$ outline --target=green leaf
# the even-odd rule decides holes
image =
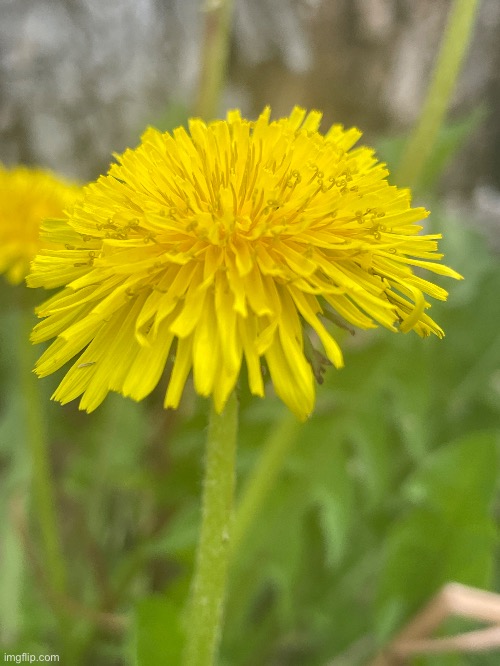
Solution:
[[[151,596],[140,601],[136,607],[136,659],[137,666],[170,666],[180,663],[184,642],[184,633],[182,628],[179,608],[166,597],[156,596]]]
[[[300,446],[296,447],[300,460],[297,470],[298,474],[302,477],[304,504],[317,508],[320,526],[322,531],[326,563],[332,567],[338,565],[346,553],[349,544],[348,540],[353,517],[353,507],[354,501],[352,480],[348,471],[348,455],[342,433],[336,422],[332,424],[331,420],[315,418],[310,421],[305,428]]]
[[[489,514],[496,484],[497,466],[496,434],[488,431],[469,434],[433,452],[418,471],[405,483],[405,494],[411,499],[416,498],[420,503],[432,508],[437,508],[445,517],[457,514],[460,520],[470,517],[490,517]]]
[[[443,584],[453,581],[480,587],[488,587],[491,581],[497,533],[492,514],[492,508],[496,487],[497,459],[496,437],[494,433],[482,432],[465,436],[434,451],[403,487],[403,497],[414,505],[393,525],[385,543],[385,566],[379,583],[376,627],[379,636],[385,638],[410,614],[429,600]]]
[[[149,550],[153,553],[159,553],[163,555],[178,555],[187,552],[194,551],[199,537],[200,509],[199,504],[185,502],[184,506],[181,506],[179,510],[168,523],[165,530],[152,543]]]

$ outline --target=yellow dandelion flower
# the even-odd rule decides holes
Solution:
[[[424,208],[410,208],[410,192],[387,184],[388,171],[367,147],[352,149],[361,132],[334,124],[324,136],[318,130],[322,114],[297,108],[286,118],[271,122],[268,107],[254,123],[243,119],[238,111],[230,111],[225,121],[190,120],[189,132],[180,126],[170,134],[148,128],[139,147],[118,157],[108,174],[87,187],[66,218],[44,222],[46,238],[65,246],[65,250],[43,250],[34,260],[29,286],[66,287],[37,309],[42,320],[33,331],[34,343],[57,337],[36,365],[40,377],[55,371],[76,355],[80,355],[52,397],[64,403],[81,396],[80,408],[92,412],[111,390],[140,401],[157,385],[170,353],[175,355],[164,407],[177,407],[190,371],[198,394],[213,397],[216,410],[220,412],[238,379],[243,360],[246,364],[250,391],[257,396],[264,396],[262,365],[266,363],[275,391],[299,418],[306,418],[314,408],[314,375],[304,350],[306,331],[315,331],[330,362],[340,368],[343,354],[324,320],[335,316],[365,330],[380,324],[393,331],[415,330],[421,336],[444,333],[424,311],[429,307],[426,295],[445,300],[445,290],[413,272],[414,266],[458,279],[459,275],[436,261],[438,234],[421,235],[418,221],[429,215]]]
[[[23,281],[29,270],[29,264],[41,247],[40,234],[40,225],[43,218],[61,216],[64,210],[81,192],[81,188],[60,179],[48,171],[19,167],[7,169],[0,164],[0,273],[5,273],[7,280],[13,284],[18,284]]]

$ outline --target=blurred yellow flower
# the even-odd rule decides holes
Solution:
[[[127,150],[103,177],[88,186],[66,218],[44,222],[45,239],[66,246],[63,250],[44,249],[36,258],[27,284],[34,287],[65,287],[37,310],[42,320],[32,333],[34,343],[58,336],[37,363],[37,373],[44,377],[81,353],[52,397],[64,403],[81,396],[80,408],[92,412],[111,390],[140,401],[157,385],[171,351],[175,355],[164,407],[177,407],[191,369],[197,393],[212,397],[219,412],[236,384],[244,358],[252,394],[264,396],[262,365],[265,361],[277,394],[299,418],[306,418],[314,408],[314,374],[304,351],[307,332],[314,329],[330,362],[342,367],[342,353],[323,318],[342,319],[361,329],[382,325],[393,331],[415,330],[421,336],[444,333],[425,312],[429,306],[424,293],[444,301],[447,292],[413,272],[413,266],[456,278],[460,275],[438,263],[437,234],[420,236],[417,222],[428,215],[424,208],[410,208],[410,192],[387,184],[388,171],[367,147],[352,149],[361,132],[335,125],[323,136],[318,130],[322,114],[295,108],[288,118],[272,121],[267,107],[255,123],[242,119],[239,111],[229,111],[226,120],[206,124],[197,118],[189,122],[189,134],[182,126],[169,134],[148,128],[136,150]]]
[[[40,225],[43,218],[48,217],[62,216],[64,210],[81,192],[81,188],[66,182],[47,171],[19,166],[9,170],[0,164],[0,273],[5,273],[7,280],[15,285],[22,282],[29,270],[29,264],[41,247],[39,235]]]

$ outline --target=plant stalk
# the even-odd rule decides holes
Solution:
[[[32,506],[36,516],[41,538],[48,581],[52,591],[57,595],[64,596],[67,591],[67,572],[59,533],[54,486],[52,475],[46,425],[41,400],[40,387],[37,379],[32,372],[34,360],[33,348],[29,340],[29,334],[33,325],[31,311],[23,308],[20,314],[21,323],[20,328],[19,353],[21,384],[25,405],[25,420],[26,443],[30,453],[32,470],[32,489],[34,501]]]
[[[59,601],[67,597],[68,575],[59,529],[55,489],[50,460],[50,449],[39,381],[34,375],[32,370],[36,357],[34,349],[29,340],[30,333],[34,322],[29,300],[22,298],[19,308],[19,327],[18,356],[21,388],[25,407],[25,439],[31,462],[31,510],[34,515],[40,535],[42,557],[49,601],[59,622],[62,656],[69,665],[77,663],[76,648],[70,633],[71,625],[64,608]]]
[[[218,415],[211,406],[206,449],[205,471],[202,506],[202,523],[188,613],[187,637],[183,666],[212,666],[215,661],[220,641],[226,590],[232,522],[233,500],[234,495],[237,430],[237,401],[234,392],[230,397],[223,412]]]
[[[217,116],[227,68],[231,31],[233,8],[233,0],[207,0],[204,7],[205,19],[201,60],[200,80],[198,86],[197,96],[194,106],[194,114],[206,120],[211,120]]]
[[[395,176],[396,185],[414,188],[418,186],[419,180],[429,158],[451,101],[457,79],[472,36],[479,0],[454,0],[449,16],[427,94],[419,120],[409,138]]]

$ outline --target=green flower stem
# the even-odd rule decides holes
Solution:
[[[31,509],[34,514],[40,534],[43,566],[49,593],[49,602],[58,618],[62,653],[65,663],[73,664],[77,662],[76,647],[70,634],[71,626],[63,603],[67,595],[67,570],[59,532],[53,479],[51,470],[49,446],[39,381],[32,372],[36,357],[35,349],[28,339],[34,323],[32,307],[28,304],[29,299],[22,299],[19,307],[18,340],[18,356],[21,388],[24,401],[25,427],[25,438],[31,461],[31,490],[32,494]]]
[[[202,523],[188,613],[187,640],[184,656],[184,666],[212,666],[216,657],[221,634],[226,587],[231,533],[235,475],[237,428],[237,397],[232,393],[223,412],[217,415],[212,404],[208,429],[202,509]]]
[[[462,63],[471,39],[476,11],[479,5],[479,0],[455,0],[450,10],[449,17],[425,102],[424,103],[420,119],[409,138],[395,178],[397,184],[406,187],[416,187],[436,140],[439,131],[443,123],[452,96]]]
[[[32,469],[32,486],[33,498],[32,507],[36,515],[42,543],[44,565],[47,575],[48,582],[52,592],[61,597],[66,594],[67,582],[66,568],[59,534],[54,487],[50,465],[49,447],[41,398],[39,382],[32,372],[35,359],[34,351],[29,339],[29,334],[33,325],[31,309],[23,308],[20,313],[19,355],[21,384],[25,407],[26,425],[26,442],[30,453]]]
[[[235,513],[235,524],[231,544],[231,555],[234,559],[245,537],[261,510],[269,493],[274,486],[283,467],[285,459],[298,437],[300,430],[300,424],[294,416],[287,412],[283,418],[276,424],[262,447],[262,453],[244,488]]]
[[[219,104],[223,88],[227,66],[233,9],[233,0],[206,0],[205,9],[205,22],[201,60],[200,81],[198,87],[198,95],[194,107],[194,114],[209,121],[217,116]]]

